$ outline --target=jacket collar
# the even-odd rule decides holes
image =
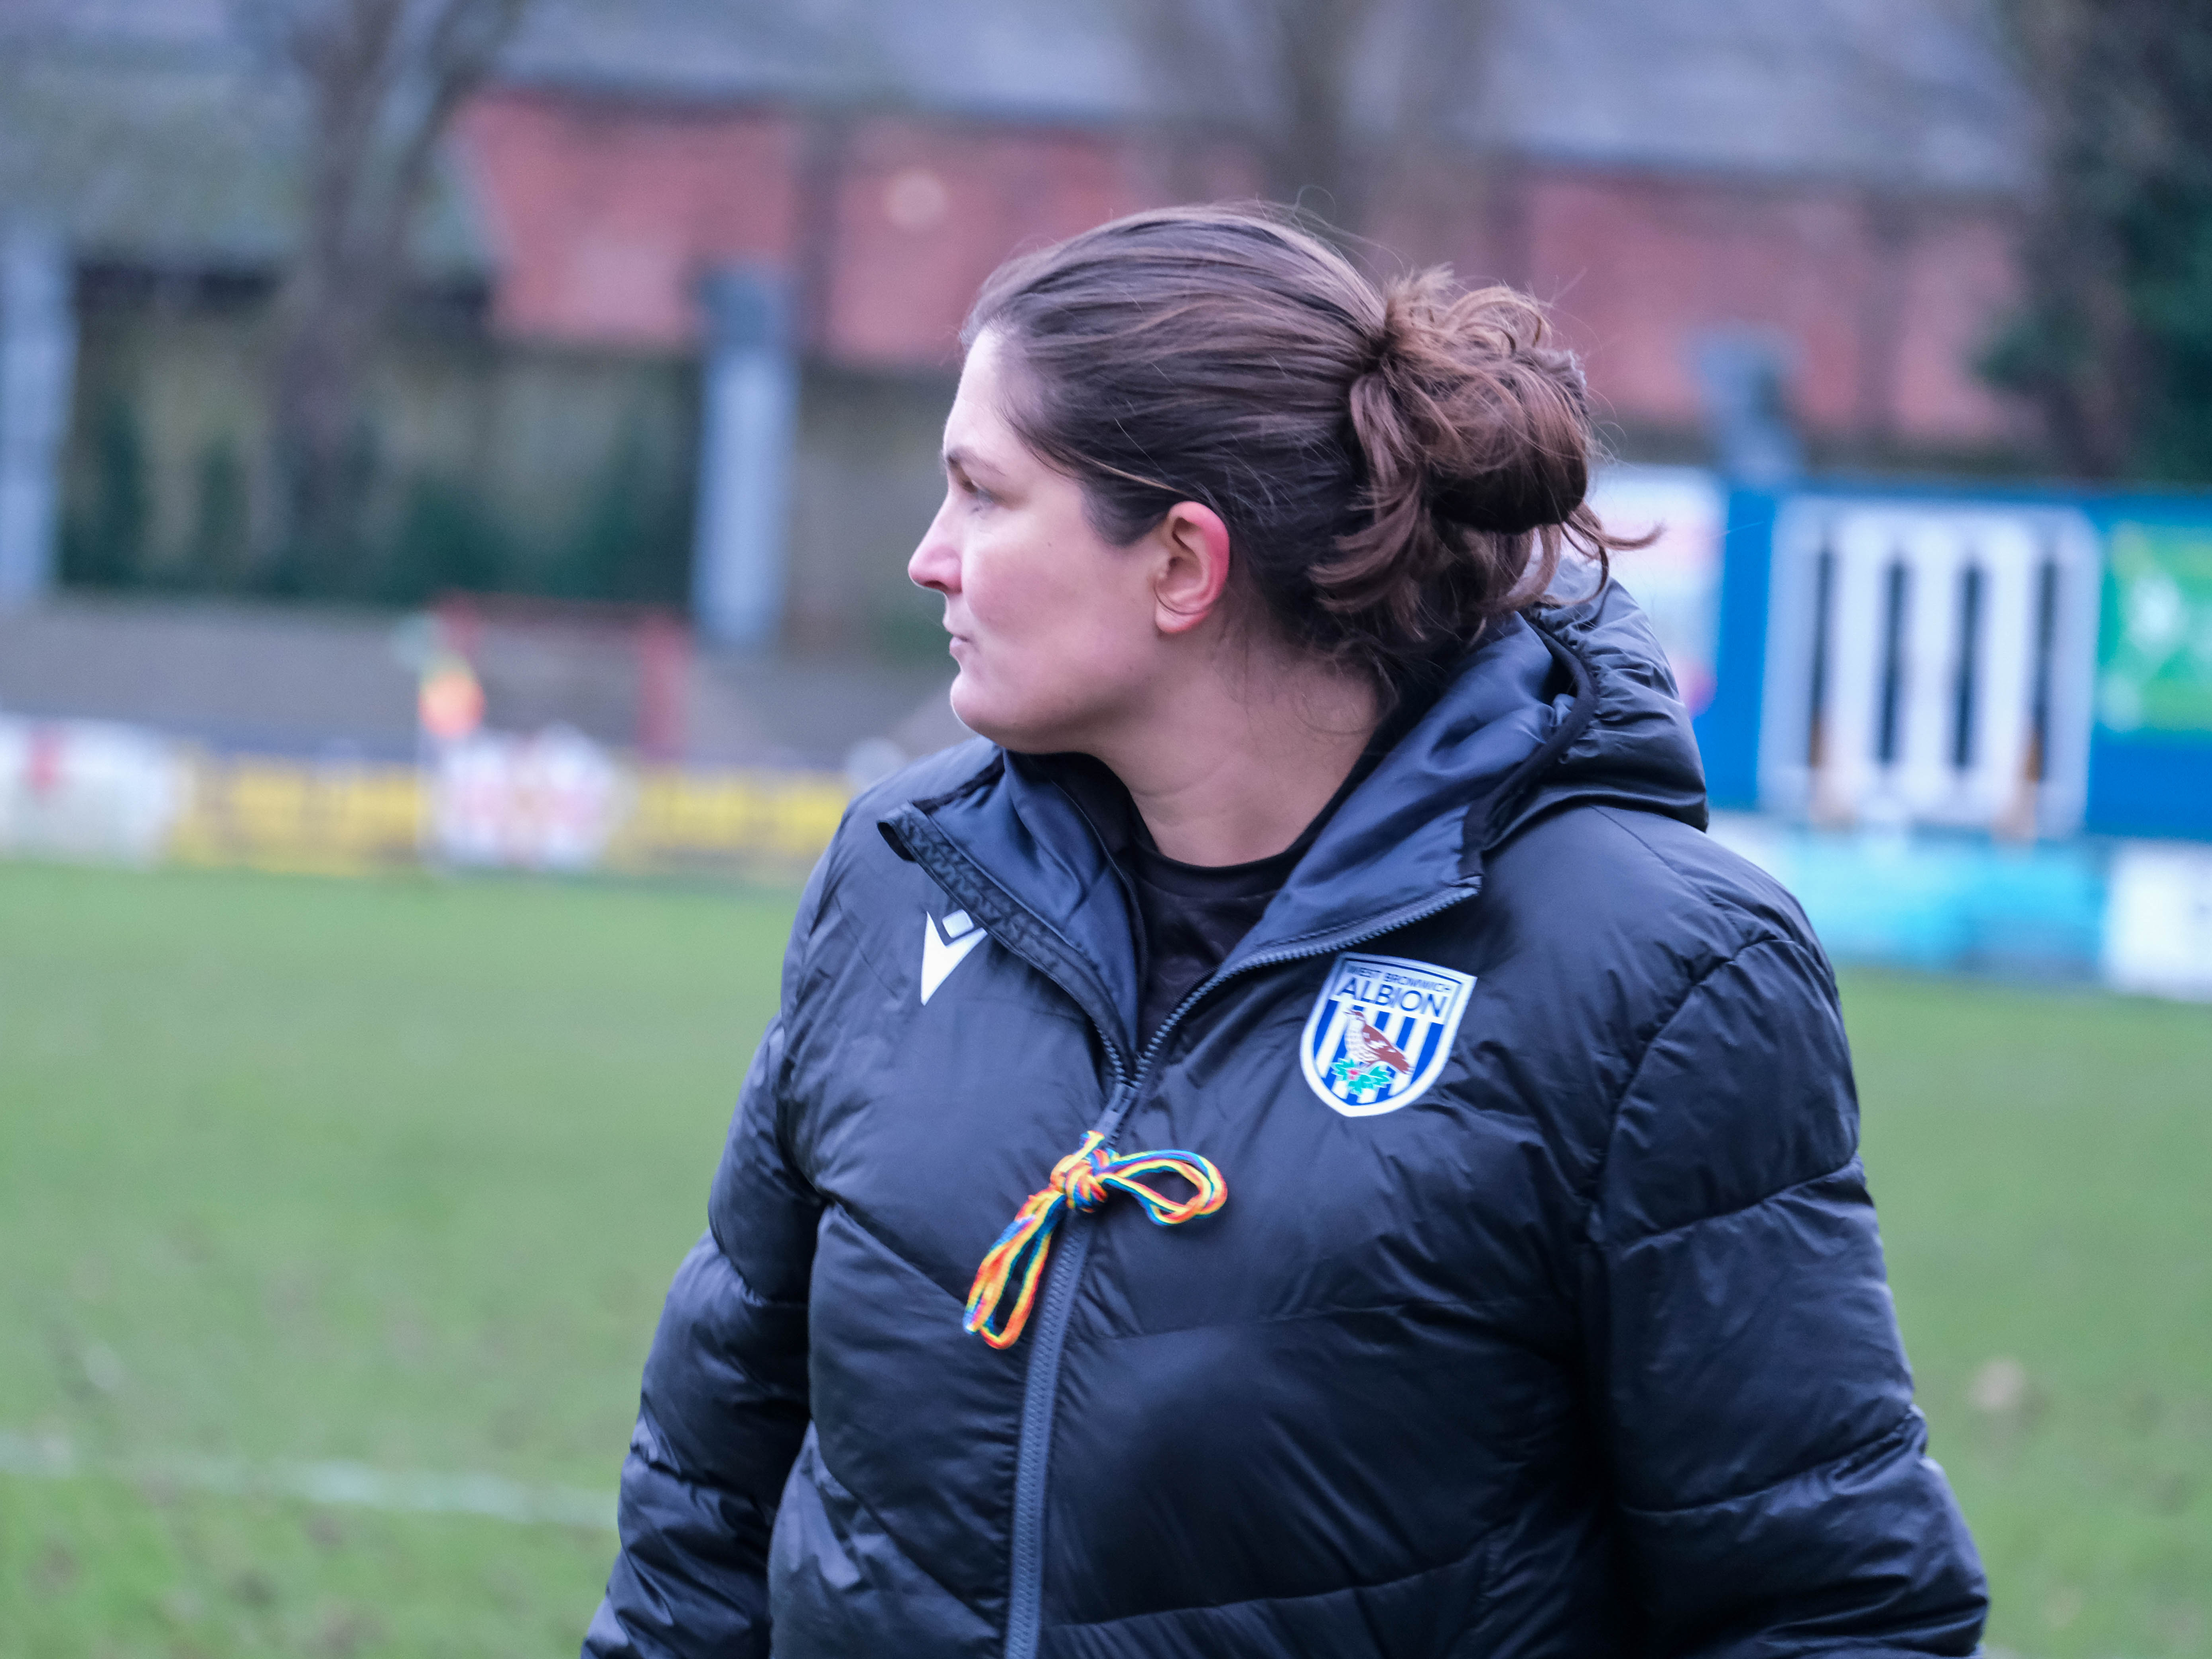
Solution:
[[[1641,613],[1614,587],[1571,611],[1508,619],[1467,658],[1439,698],[1340,806],[1267,910],[1222,967],[1225,974],[1265,957],[1323,954],[1470,896],[1480,886],[1482,854],[1546,811],[1593,797],[1657,809],[1703,823],[1703,785],[1686,721]],[[951,791],[897,805],[879,821],[893,847],[924,866],[981,924],[1069,990],[1126,1056],[1132,1051],[1139,988],[1132,909],[1103,836],[1053,760],[988,750],[983,765]]]

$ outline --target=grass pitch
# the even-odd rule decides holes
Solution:
[[[772,1001],[790,894],[422,879],[352,883],[185,872],[139,875],[0,865],[0,1449],[66,1445],[76,1475],[0,1474],[0,1656],[573,1655],[614,1546],[606,1531],[208,1492],[204,1470],[343,1462],[610,1493],[635,1405],[638,1369],[669,1274],[696,1233],[732,1094]],[[2130,1659],[2212,1653],[2212,1269],[2202,1242],[2212,1158],[2212,1012],[2100,997],[1857,975],[1845,988],[1865,1105],[1865,1144],[1923,1406],[1987,1557],[1998,1600],[1992,1642],[2033,1656]]]

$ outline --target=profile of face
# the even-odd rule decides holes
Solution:
[[[1000,412],[1012,365],[1004,340],[988,330],[970,348],[945,434],[945,499],[908,564],[910,580],[943,597],[951,653],[960,670],[951,692],[953,710],[969,728],[1017,752],[1098,751],[1115,732],[1145,722],[1174,690],[1192,654],[1193,635],[1213,622],[1229,567],[1228,532],[1211,509],[1181,502],[1152,531],[1126,547],[1113,546],[1088,520],[1082,484],[1031,451]]]

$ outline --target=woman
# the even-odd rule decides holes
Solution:
[[[1708,839],[1698,758],[1656,646],[1620,591],[1544,604],[1564,552],[1612,546],[1583,501],[1591,439],[1582,380],[1528,301],[1502,289],[1453,298],[1439,272],[1378,290],[1322,243],[1261,214],[1196,209],[1132,216],[1002,268],[980,297],[945,450],[949,492],[909,570],[945,600],[959,716],[981,736],[863,794],[812,878],[709,1202],[710,1231],[680,1268],[651,1355],[622,1492],[623,1550],[585,1650],[623,1655],[1218,1656],[1972,1652],[1984,1610],[1981,1572],[1911,1399],[1856,1147],[1856,1103],[1830,970],[1790,897]]]

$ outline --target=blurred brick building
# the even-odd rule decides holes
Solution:
[[[1755,8],[1719,0],[1509,4],[1465,97],[1465,168],[1480,183],[1431,217],[1379,227],[1384,242],[1552,297],[1620,422],[1638,434],[1688,434],[1699,418],[1692,342],[1711,327],[1766,329],[1791,349],[1800,418],[1828,445],[1965,452],[2002,443],[2008,421],[1973,375],[1972,360],[2008,291],[2012,205],[2024,181],[2021,112],[1974,12],[1941,3]],[[544,0],[498,87],[468,112],[461,139],[496,252],[496,323],[518,335],[675,345],[691,339],[697,270],[730,258],[781,262],[805,284],[811,351],[853,369],[928,370],[949,364],[958,320],[981,279],[1013,246],[1066,234],[1167,195],[1146,137],[1141,71],[1113,7],[844,6],[808,41],[787,21],[783,58],[763,53],[732,8],[674,0],[631,6]]]
[[[426,283],[454,301],[418,328],[387,377],[390,467],[501,502],[514,570],[568,568],[586,590],[616,580],[562,540],[578,522],[671,547],[687,532],[705,281],[729,267],[772,273],[794,296],[799,393],[782,629],[789,642],[836,647],[935,637],[897,572],[937,489],[933,461],[963,309],[982,276],[1011,250],[1174,195],[1141,55],[1115,0],[538,0],[491,86],[462,113],[421,240]],[[1789,367],[1793,406],[1816,459],[1956,466],[2002,459],[2012,429],[1972,365],[2008,295],[2010,223],[2026,179],[2025,114],[1977,0],[1502,0],[1456,106],[1442,186],[1373,228],[1385,245],[1551,299],[1629,455],[1692,459],[1703,453],[1696,350],[1716,332],[1765,339]],[[0,88],[0,209],[60,218],[75,249],[86,342],[71,438],[72,512],[89,523],[114,494],[118,444],[102,410],[146,408],[144,540],[179,548],[202,529],[217,443],[253,447],[243,318],[284,256],[290,108],[242,44],[225,0],[19,0],[12,25],[44,55]],[[1229,143],[1217,169],[1226,189],[1248,177]],[[680,555],[663,550],[652,583],[680,580]]]

